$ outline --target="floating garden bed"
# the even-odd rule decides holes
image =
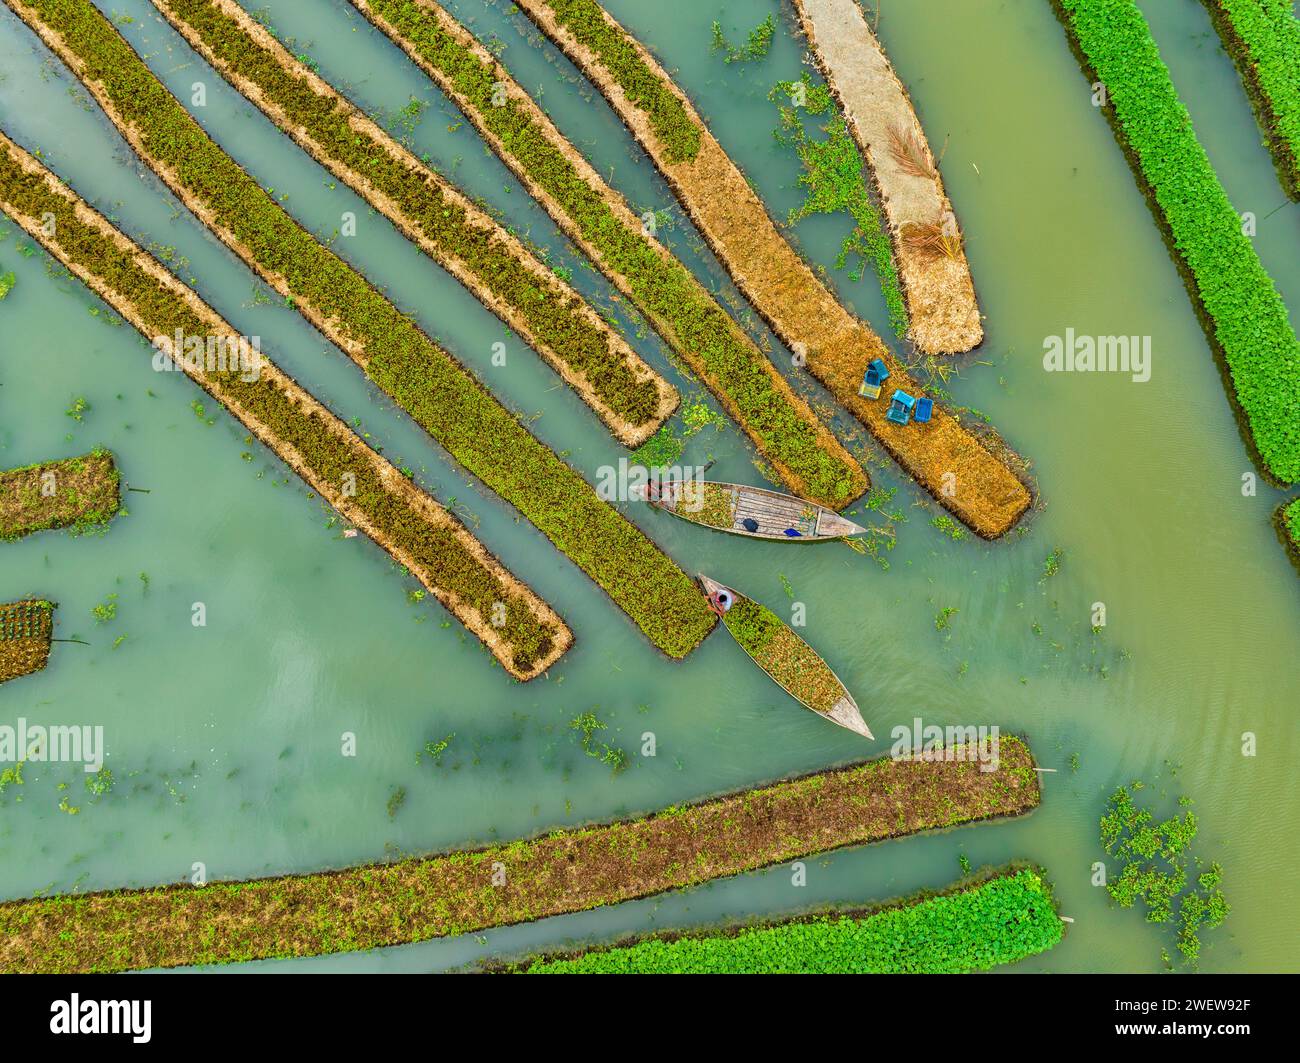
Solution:
[[[873,177],[889,227],[907,304],[911,339],[921,352],[929,354],[969,352],[984,338],[974,288],[957,221],[927,140],[907,93],[868,23],[857,0],[795,0],[794,7],[814,58],[847,119],[847,125]]]
[[[677,407],[678,395],[579,295],[483,210],[411,153],[284,48],[273,35],[230,0],[159,0],[156,6],[199,53],[317,161],[353,189],[433,259],[441,264],[546,358],[623,443],[635,447],[648,439]]]
[[[52,638],[54,605],[49,601],[28,600],[0,605],[0,683],[43,670],[48,662]]]
[[[83,456],[32,465],[0,472],[0,540],[14,540],[37,531],[70,527],[76,533],[106,526],[120,509],[120,477],[112,454],[106,450],[97,449]]]
[[[1281,298],[1263,266],[1194,131],[1190,115],[1179,97],[1142,13],[1131,0],[1053,0],[1088,79],[1104,83],[1107,93],[1106,113],[1179,263],[1214,347],[1223,357],[1235,402],[1243,416],[1247,436],[1269,476],[1284,484],[1300,481],[1300,344]]]
[[[76,73],[137,153],[230,248],[367,372],[369,377],[470,472],[521,512],[615,601],[659,649],[673,657],[686,656],[712,628],[715,618],[694,582],[644,534],[602,499],[580,475],[534,436],[467,370],[361,276],[304,230],[246,173],[209,138],[89,0],[11,0],[15,10]]]
[[[1065,932],[1050,887],[1038,869],[1006,867],[976,883],[962,883],[943,892],[905,899],[875,908],[832,909],[795,917],[710,931],[658,934],[629,940],[612,947],[531,959],[505,969],[528,974],[600,974],[899,973],[951,974],[984,971],[1047,951],[1061,940]]]
[[[981,535],[992,539],[1007,532],[1031,504],[1031,494],[1003,455],[1005,447],[987,444],[936,403],[930,424],[898,426],[887,420],[888,399],[869,400],[857,393],[870,360],[880,357],[889,366],[891,385],[919,396],[923,392],[868,326],[845,309],[776,228],[759,197],[658,63],[592,0],[520,0],[518,5],[601,91],[666,178],[690,217],[751,303],[787,345],[806,358],[807,369],[866,426],[901,466],[957,517]]]
[[[571,239],[642,312],[743,429],[792,492],[839,510],[867,490],[867,477],[855,461],[730,316],[682,264],[648,232],[621,195],[602,178],[489,52],[442,8],[428,0],[357,0],[356,6],[444,90]]]
[[[1300,25],[1291,0],[1204,0],[1227,51],[1234,59],[1264,135],[1274,158],[1283,187],[1292,198],[1300,200]]]
[[[985,773],[974,760],[874,760],[673,808],[640,818],[564,831],[480,849],[302,876],[40,898],[0,903],[0,971],[105,971],[323,954],[395,945],[524,922],[644,897],[844,847],[1027,812],[1039,803],[1040,793],[1031,752],[1020,739],[1002,737],[998,770]]]
[[[240,368],[224,371],[186,363],[187,373],[339,511],[385,549],[481,639],[512,675],[525,680],[539,674],[565,651],[573,636],[553,610],[507,570],[450,514],[368,446],[355,433],[270,362],[263,360],[255,381]],[[197,336],[236,337],[233,328],[153,259],[80,200],[38,161],[0,133],[0,208],[146,337]],[[51,236],[43,220],[52,216],[56,222]]]

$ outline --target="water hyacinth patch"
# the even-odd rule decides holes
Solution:
[[[1228,52],[1235,60],[1274,158],[1283,185],[1292,198],[1300,200],[1300,22],[1290,0],[1204,0]]]
[[[961,886],[920,900],[898,902],[878,911],[834,911],[777,922],[743,927],[720,933],[698,932],[648,938],[634,943],[569,956],[526,961],[511,969],[528,974],[733,974],[968,973],[1016,962],[1054,947],[1065,934],[1050,889],[1040,870],[1002,870],[981,884]]]

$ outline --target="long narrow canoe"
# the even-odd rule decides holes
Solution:
[[[689,479],[642,486],[634,493],[658,508],[699,525],[747,537],[783,541],[823,541],[861,533],[867,530],[830,509],[784,493],[746,485]]]
[[[720,615],[727,629],[746,652],[781,688],[806,707],[833,722],[867,738],[875,740],[851,694],[822,658],[772,611],[729,587],[701,575],[700,580],[708,596],[711,607]]]

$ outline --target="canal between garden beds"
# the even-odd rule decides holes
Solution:
[[[1060,947],[1014,970],[1158,970],[1173,933],[1111,906],[1092,880],[1105,795],[1140,778],[1170,807],[1186,794],[1201,821],[1196,853],[1221,863],[1232,914],[1223,930],[1206,933],[1203,970],[1296,969],[1279,917],[1300,901],[1300,854],[1288,840],[1297,820],[1298,582],[1270,523],[1281,491],[1242,496],[1242,477],[1253,470],[1183,284],[1048,4],[928,0],[886,6],[878,30],[922,117],[965,232],[988,339],[947,385],[959,404],[984,413],[1033,464],[1042,506],[1002,542],[952,541],[929,521],[941,511],[869,446],[874,484],[897,494],[859,522],[897,529],[887,567],[840,544],[795,547],[738,541],[626,504],[622,507],[689,571],[707,572],[783,612],[803,602],[809,639],[852,689],[879,741],[869,744],[789,702],[720,629],[683,663],[662,658],[595,586],[529,526],[455,467],[352,366],[264,287],[146,172],[69,74],[6,9],[0,16],[0,113],[5,129],[140,242],[151,245],[222,314],[463,518],[498,556],[565,615],[578,643],[547,677],[518,686],[439,607],[407,598],[416,585],[364,538],[350,538],[294,476],[180,374],[152,372],[147,346],[74,281],[56,276],[8,221],[0,263],[18,282],[0,309],[0,467],[110,447],[122,462],[128,511],[103,537],[44,534],[0,547],[0,600],[35,594],[56,600],[58,644],[47,673],[0,687],[0,722],[103,724],[113,788],[96,797],[78,767],[30,765],[0,796],[0,898],[189,879],[235,879],[358,864],[628,815],[888,751],[892,728],[912,723],[994,725],[1026,735],[1043,768],[1044,805],[1027,819],[913,838],[808,861],[804,887],[783,866],[692,891],[459,939],[285,964],[312,970],[428,970],[636,931],[880,899],[952,883],[964,854],[976,867],[1022,857],[1045,866],[1072,927]],[[173,91],[188,101],[196,79],[208,86],[200,121],[301,222],[326,237],[354,210],[359,232],[334,246],[440,339],[589,478],[624,455],[580,401],[491,314],[297,148],[201,62],[143,0],[120,0],[107,12]],[[695,404],[705,395],[670,367],[659,339],[635,321],[435,88],[346,3],[260,5],[297,53],[548,252]],[[612,0],[610,11],[657,51],[779,218],[801,201],[798,160],[770,136],[778,117],[767,90],[803,69],[786,8],[769,57],[727,66],[708,46],[715,17],[735,42],[776,6]],[[1286,203],[1238,80],[1200,4],[1142,3],[1201,137],[1236,207],[1258,216],[1257,248],[1292,310],[1300,318],[1300,206]],[[768,340],[606,104],[508,3],[449,5],[483,39],[499,39],[505,63],[638,209],[671,212],[660,234]],[[1043,372],[1044,338],[1075,334],[1151,336],[1152,378]],[[889,321],[872,273],[855,282],[832,267],[848,221],[814,216],[792,230],[800,246],[879,332]],[[745,439],[730,425],[692,434],[683,457],[719,479],[762,482]],[[597,738],[631,754],[621,775],[585,754],[569,721],[588,711],[609,726]],[[98,624],[90,611],[114,594],[116,619]],[[859,450],[863,433],[841,415],[835,428]],[[357,735],[357,757],[339,755],[344,732]],[[416,754],[453,735],[440,760]],[[207,627],[191,626],[193,603],[206,604]],[[1106,627],[1092,632],[1094,603],[1105,603]],[[507,343],[506,366],[491,364],[496,341]]]

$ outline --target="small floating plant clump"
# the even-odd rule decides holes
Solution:
[[[52,639],[54,606],[50,601],[28,600],[0,605],[0,683],[42,670],[48,662]]]
[[[487,305],[505,318],[567,378],[621,440],[635,446],[649,436],[677,405],[677,394],[567,285],[494,220],[392,138],[314,74],[240,8],[213,0],[160,0],[159,8],[217,69],[317,159],[395,223],[426,252],[445,265]]]
[[[712,628],[715,620],[703,596],[686,574],[634,525],[601,498],[584,478],[541,442],[468,371],[359,274],[290,217],[276,201],[204,132],[109,22],[88,0],[16,0],[15,9],[75,71],[143,160],[268,283],[285,287],[292,305],[364,369],[368,376],[465,468],[522,513],[613,599],[657,647],[673,658],[687,655]],[[257,390],[257,384],[234,382],[232,390]],[[171,326],[153,334],[172,335]]]
[[[75,535],[104,527],[118,514],[120,507],[120,478],[113,455],[106,450],[97,449],[83,456],[32,465],[0,472],[0,540],[11,541],[41,530],[70,528]]]
[[[1146,788],[1140,780],[1114,790],[1100,823],[1100,837],[1106,852],[1122,863],[1119,875],[1107,875],[1106,892],[1121,908],[1130,908],[1140,901],[1148,922],[1177,924],[1177,947],[1187,965],[1196,966],[1201,952],[1201,930],[1218,928],[1231,911],[1222,890],[1222,869],[1216,861],[1208,864],[1191,852],[1199,827],[1188,797],[1178,799],[1182,812],[1158,821],[1151,809],[1138,804],[1134,797]],[[1167,966],[1171,966],[1167,950],[1161,950]]]
[[[1065,934],[1050,887],[1039,869],[1002,869],[984,881],[916,899],[899,901],[877,910],[839,910],[711,932],[656,935],[630,943],[563,956],[526,961],[507,969],[527,974],[587,974],[914,973],[947,974],[976,972],[1019,961],[1053,948]]]
[[[312,874],[236,882],[211,882],[200,890],[189,884],[0,902],[0,972],[108,971],[326,954],[408,943],[541,919],[649,896],[841,848],[1028,812],[1040,803],[1034,759],[1023,740],[1002,736],[996,772],[964,756],[903,760],[886,757],[762,786],[637,818],[555,832],[485,848]],[[492,872],[497,863],[506,869],[503,884]]]
[[[742,598],[724,615],[724,622],[743,649],[770,675],[795,698],[822,714],[829,712],[845,694],[843,686],[826,663],[798,636],[768,608],[748,598]]]
[[[1249,434],[1267,472],[1282,483],[1300,482],[1300,343],[1278,291],[1264,267],[1195,132],[1191,118],[1176,89],[1141,10],[1130,0],[1053,0],[1091,78],[1105,84],[1113,128],[1158,213],[1214,340],[1228,367],[1236,402],[1243,413]]]
[[[1204,0],[1226,48],[1235,61],[1275,160],[1282,184],[1292,198],[1300,201],[1300,25],[1291,0]]]
[[[573,636],[552,609],[499,563],[454,517],[373,451],[351,430],[265,359],[255,381],[242,372],[194,367],[190,375],[348,519],[356,523],[413,574],[488,646],[513,676],[523,679],[537,675],[567,648]],[[163,268],[159,263],[93,212],[34,158],[0,134],[0,207],[145,336],[235,336],[234,329]],[[51,236],[44,222],[49,217],[55,220]]]
[[[764,59],[770,51],[774,38],[776,26],[774,16],[769,14],[761,23],[748,33],[746,43],[741,46],[732,45],[726,36],[720,23],[715,20],[712,24],[711,52],[722,53],[724,62],[729,65]]]
[[[650,227],[581,155],[494,57],[485,52],[468,31],[435,3],[410,0],[357,0],[357,7],[404,51],[456,102],[487,141],[561,227],[635,305],[740,426],[792,492],[838,510],[867,490],[868,479],[858,464],[691,271],[655,240]]]

